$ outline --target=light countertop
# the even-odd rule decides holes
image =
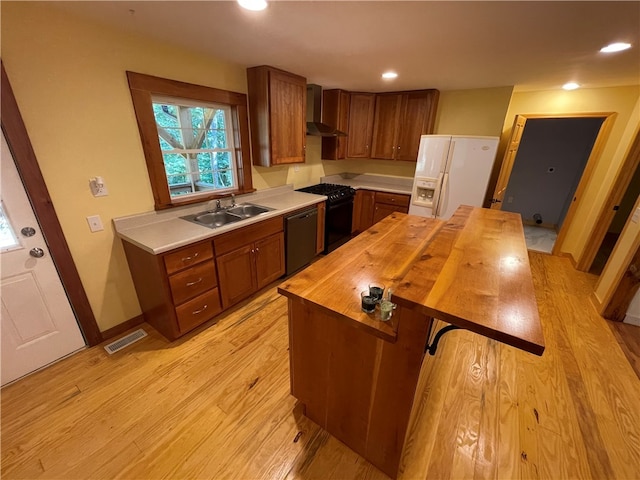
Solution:
[[[413,184],[413,178],[405,177],[370,174],[359,174],[344,173],[340,174],[327,176],[321,178],[321,183],[332,183],[346,185],[350,186],[355,189],[365,189],[391,193],[411,195]]]
[[[274,209],[254,217],[215,228],[210,228],[185,220],[180,217],[208,210],[207,202],[159,212],[151,212],[118,218],[114,218],[113,222],[117,235],[121,238],[153,254],[160,254],[181,247],[268,219],[294,211],[327,200],[325,196],[294,191],[292,185],[288,185],[236,197],[236,203],[252,203]],[[228,203],[228,199],[222,199],[223,206]]]

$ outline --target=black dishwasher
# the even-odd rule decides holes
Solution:
[[[317,207],[312,208],[285,218],[286,250],[286,274],[289,275],[294,272],[309,264],[316,254],[317,228]]]

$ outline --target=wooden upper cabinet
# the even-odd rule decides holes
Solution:
[[[350,95],[350,100],[347,145],[347,158],[370,158],[371,154],[371,143],[376,95],[367,93],[352,93]]]
[[[433,89],[416,91],[377,95],[375,115],[373,130],[373,145],[371,158],[410,161],[416,161],[420,139],[420,135],[433,133],[439,92]]]
[[[344,90],[335,89],[323,91],[322,114],[322,122],[339,130],[346,133],[349,127],[350,94]],[[322,153],[321,158],[327,160],[335,160],[347,158],[347,147],[348,137],[340,136],[342,137],[322,137]]]
[[[378,94],[376,97],[373,131],[372,152],[371,157],[381,159],[394,159],[397,142],[397,135],[403,98],[403,94]]]
[[[418,152],[421,135],[434,133],[435,119],[436,110],[439,94],[438,90],[425,90],[427,91],[411,92],[403,95],[403,103],[396,146],[395,159],[405,161],[416,161]]]
[[[306,78],[268,66],[259,66],[247,69],[249,111],[253,164],[260,166],[267,166],[305,162],[306,137]]]

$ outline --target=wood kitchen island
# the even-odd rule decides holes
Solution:
[[[419,374],[428,345],[434,352],[440,337],[433,327],[435,319],[449,322],[448,328],[463,328],[539,355],[545,350],[520,216],[511,213],[461,206],[448,223],[434,219],[394,213],[345,245],[280,285],[279,292],[288,297],[291,393],[304,405],[304,414],[394,479],[397,474]],[[393,289],[392,300],[398,306],[389,322],[381,322],[378,312],[368,315],[361,311],[360,293],[375,281]]]

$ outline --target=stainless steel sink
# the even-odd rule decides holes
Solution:
[[[257,205],[251,204],[242,204],[235,207],[228,209],[227,212],[232,214],[237,215],[243,218],[247,218],[267,212],[270,210],[269,208]]]
[[[211,228],[220,227],[230,223],[241,221],[272,210],[274,210],[270,208],[252,204],[241,204],[234,207],[217,211],[207,211],[181,217],[180,218]]]

